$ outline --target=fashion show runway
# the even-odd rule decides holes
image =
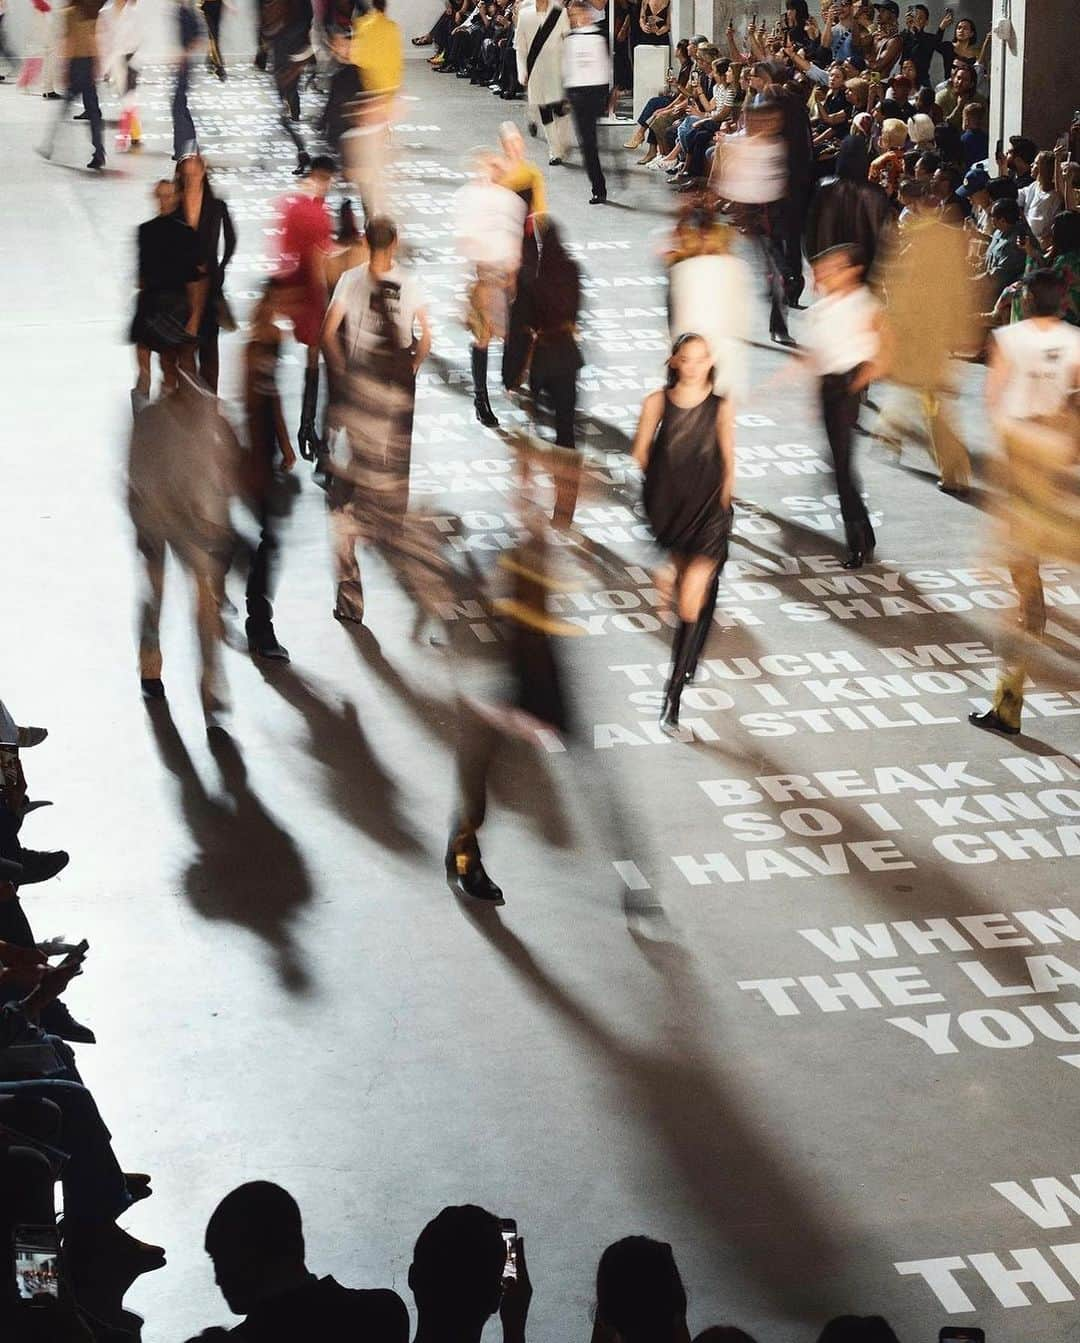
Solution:
[[[1015,600],[1007,571],[993,566],[985,487],[962,502],[938,493],[929,457],[909,447],[899,468],[859,439],[864,483],[879,541],[876,563],[849,574],[818,409],[794,357],[765,343],[751,351],[752,391],[737,423],[736,532],[701,676],[683,698],[684,741],[668,740],[656,724],[670,641],[628,446],[643,395],[661,381],[667,341],[666,284],[657,254],[673,198],[651,173],[610,174],[611,204],[591,209],[581,167],[547,168],[542,139],[528,142],[587,281],[580,416],[588,467],[575,540],[558,548],[559,610],[581,636],[560,641],[578,729],[562,749],[506,753],[483,834],[485,864],[508,895],[505,909],[474,908],[446,888],[442,857],[454,796],[455,674],[443,650],[414,633],[413,608],[378,557],[365,557],[366,626],[356,633],[336,623],[324,499],[307,469],[284,531],[275,623],[292,665],[255,664],[238,642],[225,660],[233,706],[228,737],[208,742],[199,708],[188,592],[172,570],[163,637],[168,710],[149,715],[138,693],[134,555],[124,496],[135,227],[152,214],[151,182],[172,172],[166,69],[145,71],[146,148],[88,175],[85,127],[68,127],[50,164],[34,156],[49,105],[0,87],[4,564],[0,693],[21,722],[45,723],[51,736],[33,755],[32,791],[56,804],[26,822],[25,843],[71,851],[70,867],[24,901],[39,935],[89,939],[87,970],[65,997],[101,1042],[77,1053],[127,1166],[154,1173],[155,1196],[124,1219],[133,1234],[166,1246],[169,1262],[128,1294],[155,1343],[230,1321],[201,1245],[208,1213],[241,1180],[278,1180],[303,1208],[310,1266],[351,1286],[391,1286],[403,1293],[415,1234],[443,1204],[475,1202],[518,1220],[534,1285],[532,1343],[588,1338],[596,1260],[608,1241],[639,1231],[671,1242],[689,1290],[691,1327],[728,1319],[763,1340],[810,1340],[830,1315],[883,1313],[906,1343],[932,1340],[941,1325],[979,1322],[995,1343],[1075,1338],[1079,1291],[1080,920],[1074,895],[1080,840],[1080,574],[1046,567],[1051,655],[1028,694],[1024,736],[999,740],[967,726],[995,683],[994,641]],[[489,568],[516,533],[511,468],[503,441],[474,420],[450,207],[469,152],[525,110],[410,61],[391,200],[434,320],[434,353],[420,375],[411,494],[458,558]],[[240,232],[228,293],[242,319],[266,273],[275,199],[292,184],[293,149],[277,130],[269,83],[239,62],[225,85],[198,75],[191,102],[203,149]],[[957,417],[983,479],[990,445],[978,366],[966,371]],[[223,396],[238,413],[242,331],[223,340]],[[303,359],[291,346],[282,374],[288,426],[296,425]],[[464,643],[494,638],[481,608],[448,609]],[[500,391],[492,403],[507,425],[517,414]]]

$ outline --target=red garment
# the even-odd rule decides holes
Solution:
[[[48,2],[48,0],[32,0],[32,3],[35,9],[42,13],[47,13],[51,12],[51,6]]]
[[[332,221],[324,201],[303,192],[285,196],[279,204],[277,261],[274,276],[275,284],[281,286],[279,304],[292,323],[296,340],[309,346],[317,344],[327,305],[327,293],[312,262],[317,252],[329,253],[332,243]]]

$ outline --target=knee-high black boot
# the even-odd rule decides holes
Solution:
[[[319,366],[305,367],[305,374],[300,423],[297,442],[300,453],[305,460],[314,461],[323,447],[315,428],[319,386]]]
[[[696,673],[699,658],[706,642],[715,610],[718,593],[719,572],[714,577],[706,594],[700,614],[692,626],[689,638],[690,649],[684,679],[688,683],[693,681]]]
[[[474,385],[474,408],[478,420],[486,427],[498,427],[499,422],[492,410],[489,399],[487,382],[488,354],[487,348],[473,345],[471,349],[471,368]]]
[[[665,698],[660,719],[660,726],[665,733],[673,735],[679,730],[679,715],[681,696],[686,679],[686,672],[693,645],[693,633],[695,626],[689,622],[680,621],[673,639],[671,669],[665,693]]]

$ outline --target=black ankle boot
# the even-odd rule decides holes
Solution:
[[[487,383],[488,350],[474,345],[471,349],[471,368],[474,385],[474,409],[478,420],[486,427],[498,427],[499,423],[490,405]]]
[[[665,697],[660,717],[660,727],[667,735],[675,735],[679,728],[679,716],[681,697],[692,651],[694,626],[685,621],[680,621],[673,640],[671,669],[665,692]]]
[[[683,679],[685,683],[692,683],[695,677],[700,656],[705,646],[715,610],[718,592],[719,571],[714,577],[708,591],[701,611],[697,620],[692,627],[688,640],[689,644],[687,664]]]
[[[493,882],[484,869],[474,834],[469,844],[463,846],[460,835],[456,834],[451,836],[445,858],[446,871],[449,880],[460,892],[493,905],[503,905],[505,901],[502,890]]]

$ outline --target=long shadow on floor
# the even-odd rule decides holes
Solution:
[[[157,704],[149,712],[155,743],[163,764],[178,781],[184,818],[198,851],[184,875],[184,891],[193,908],[205,919],[229,921],[258,935],[272,949],[282,985],[291,993],[304,994],[312,991],[310,976],[293,934],[293,922],[312,899],[313,889],[305,861],[290,833],[276,821],[248,785],[246,768],[236,744],[225,733],[215,732],[208,739],[228,800],[209,795],[165,704]]]
[[[414,854],[424,847],[400,815],[398,783],[383,769],[359,722],[355,705],[349,699],[333,706],[291,667],[258,665],[266,683],[304,717],[309,731],[308,754],[326,768],[325,795],[346,820],[385,848],[397,853]]]
[[[637,1045],[616,1025],[603,1022],[553,978],[525,944],[493,912],[468,909],[472,923],[519,979],[570,1031],[620,1098],[619,1111],[647,1129],[646,1141],[660,1146],[678,1182],[677,1192],[736,1265],[731,1276],[757,1281],[764,1299],[791,1317],[819,1321],[836,1313],[844,1306],[840,1246],[803,1186],[796,1168],[767,1146],[759,1124],[740,1102],[741,1085],[722,1071],[699,1026],[714,1009],[688,953],[676,944],[635,937],[662,981],[668,1003],[659,1037],[648,1045]]]

